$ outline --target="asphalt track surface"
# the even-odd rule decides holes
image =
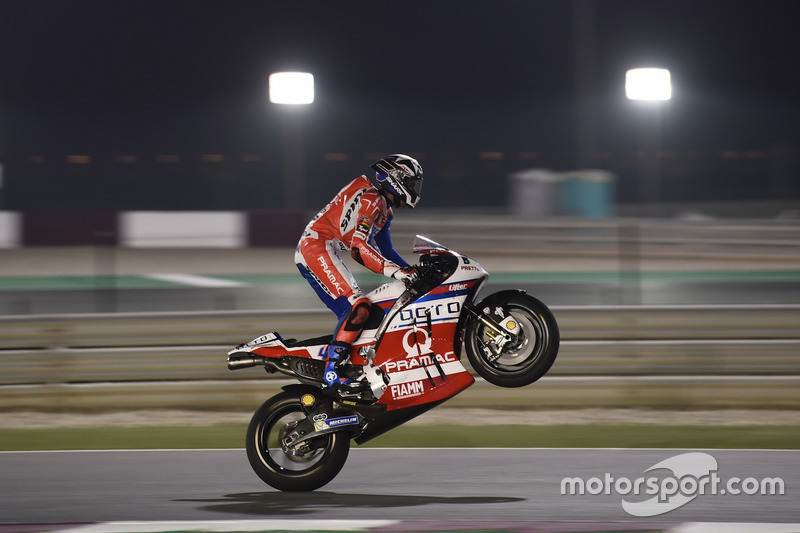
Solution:
[[[711,494],[711,490],[666,513],[643,517],[632,516],[622,508],[622,500],[643,501],[651,496],[621,495],[614,487],[618,479],[657,476],[665,488],[669,477],[683,481],[688,475],[673,468],[647,471],[652,466],[688,451],[673,450],[571,449],[392,449],[354,447],[342,472],[328,485],[313,493],[280,493],[263,484],[250,469],[243,450],[181,450],[49,452],[8,452],[0,454],[0,531],[25,531],[19,524],[55,524],[117,521],[320,520],[358,520],[369,519],[480,524],[483,529],[527,530],[518,524],[555,521],[603,523],[618,522],[617,532],[639,523],[654,526],[690,522],[726,522],[799,523],[800,451],[714,450],[704,452],[715,458],[721,488],[735,477],[742,480],[781,477],[785,487],[784,495]],[[561,493],[564,477],[580,477],[588,483],[592,478],[603,479],[611,475],[610,493],[575,495]]]

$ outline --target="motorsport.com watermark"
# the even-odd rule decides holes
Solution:
[[[625,477],[615,477],[608,472],[601,477],[592,477],[588,479],[577,477],[565,477],[561,482],[561,495],[610,495],[615,494],[623,496],[622,507],[628,514],[639,517],[656,516],[676,509],[703,495],[785,495],[785,483],[781,477],[766,477],[761,479],[732,477],[725,480],[717,474],[718,466],[716,459],[707,453],[692,452],[674,456],[649,467],[645,473],[660,469],[672,471],[672,475],[662,475],[642,476],[632,479]],[[640,501],[629,501],[631,497],[651,496],[651,498]]]

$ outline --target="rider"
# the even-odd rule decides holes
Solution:
[[[392,154],[371,165],[376,172],[375,185],[363,175],[343,187],[329,204],[320,211],[305,228],[296,250],[295,261],[302,275],[311,285],[325,304],[338,316],[339,320],[327,350],[327,360],[323,378],[326,385],[335,390],[357,390],[360,384],[340,375],[341,367],[348,359],[352,345],[370,320],[377,321],[385,312],[365,297],[352,274],[337,252],[349,252],[355,260],[370,270],[409,284],[417,278],[416,269],[408,264],[394,248],[389,229],[393,214],[392,207],[415,207],[420,199],[423,176],[422,168],[417,160],[404,154]]]

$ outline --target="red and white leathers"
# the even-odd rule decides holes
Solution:
[[[341,258],[339,252],[350,252],[354,259],[372,271],[391,277],[410,265],[394,250],[389,231],[389,226],[394,213],[386,198],[363,174],[342,188],[329,204],[318,213],[306,227],[296,249],[295,260],[299,270],[326,304],[340,318],[331,344],[349,345],[356,339],[362,328],[356,327],[366,321],[372,310],[352,274]]]

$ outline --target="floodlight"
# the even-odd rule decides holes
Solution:
[[[309,104],[313,102],[314,98],[314,82],[313,75],[309,73],[297,72],[280,72],[269,75],[269,94],[270,102],[277,104]]]
[[[672,90],[669,70],[660,68],[635,68],[627,71],[625,88],[627,98],[633,100],[663,101],[671,98]]]

